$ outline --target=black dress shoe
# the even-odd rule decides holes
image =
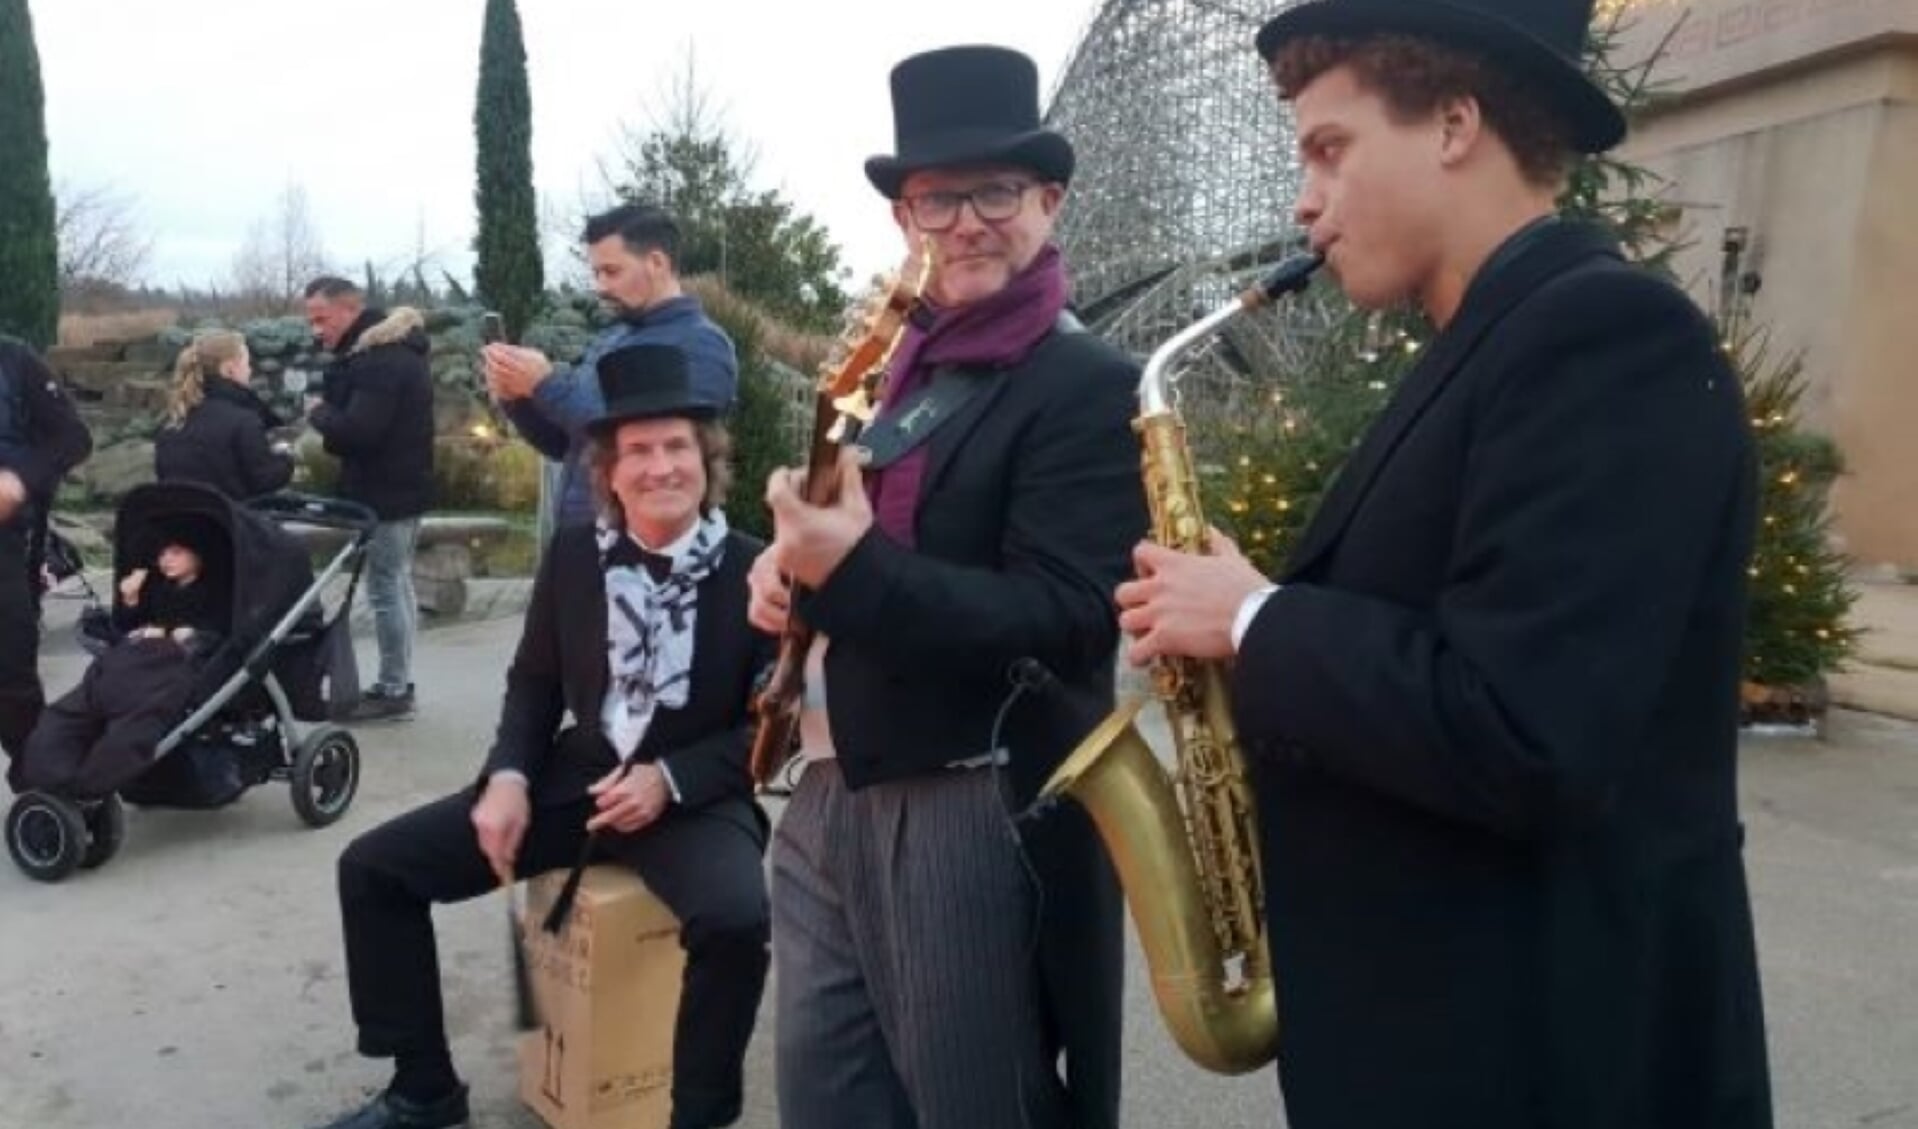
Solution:
[[[467,1086],[463,1084],[448,1095],[435,1101],[423,1103],[389,1092],[382,1093],[365,1106],[327,1124],[323,1129],[454,1129],[467,1124],[469,1117]]]

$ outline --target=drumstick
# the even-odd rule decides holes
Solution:
[[[515,995],[515,1021],[517,1031],[529,1031],[539,1027],[539,1019],[527,961],[521,923],[522,913],[514,895],[515,878],[510,866],[493,861],[494,874],[499,886],[507,895],[509,935],[513,966]]]

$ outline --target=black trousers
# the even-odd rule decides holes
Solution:
[[[0,525],[0,746],[9,758],[8,779],[15,791],[21,790],[20,763],[26,741],[37,721],[45,701],[37,667],[39,637],[37,607],[31,563],[31,531],[34,520],[27,511]]]
[[[715,1124],[735,1116],[743,1090],[743,1061],[768,973],[770,929],[761,842],[731,818],[709,812],[673,811],[637,835],[601,834],[601,853],[632,868],[678,917],[687,960],[675,1033],[673,1096],[675,1124]],[[376,1057],[443,1052],[447,1046],[431,904],[469,900],[497,888],[469,820],[473,794],[465,790],[414,810],[360,836],[341,854],[339,872],[349,990],[361,1053]],[[516,863],[521,878],[572,865],[581,846],[590,801],[536,808]]]

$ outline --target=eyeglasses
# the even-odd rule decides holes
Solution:
[[[1036,185],[1029,181],[992,181],[967,191],[934,191],[903,198],[917,228],[924,232],[937,233],[951,228],[957,223],[962,205],[970,202],[976,215],[983,222],[1003,222],[1013,218],[1020,212],[1024,193]]]

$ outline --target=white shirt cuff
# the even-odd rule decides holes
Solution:
[[[489,781],[502,778],[515,780],[530,790],[530,781],[524,773],[518,770],[509,768],[495,771],[488,777]]]
[[[1267,585],[1248,594],[1242,602],[1235,616],[1231,631],[1231,639],[1235,653],[1241,648],[1243,638],[1253,621],[1268,599],[1279,590],[1280,585]]]
[[[683,804],[683,797],[667,762],[663,757],[654,761],[666,783],[673,801],[679,804]]]

